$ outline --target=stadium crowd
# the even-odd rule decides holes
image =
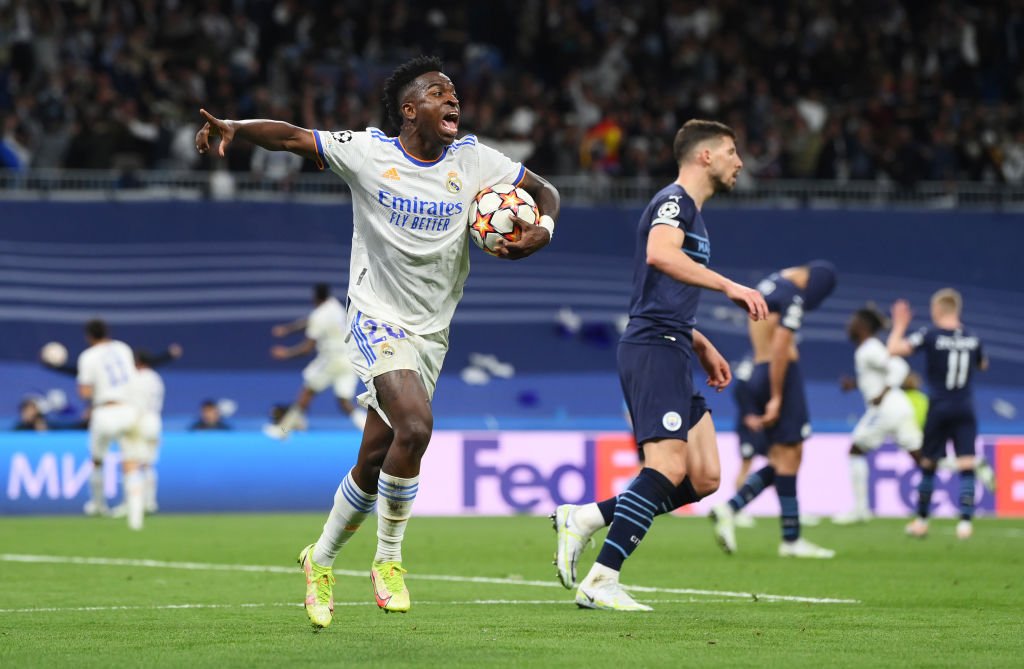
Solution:
[[[193,138],[201,104],[222,117],[271,117],[321,129],[381,125],[380,91],[383,78],[396,62],[423,51],[443,56],[463,103],[462,130],[475,132],[542,174],[674,175],[670,142],[681,121],[694,116],[718,118],[738,129],[748,179],[807,178],[843,181],[887,179],[909,187],[920,180],[960,179],[1024,184],[1024,2],[1016,1],[801,0],[771,2],[664,0],[626,3],[609,0],[497,0],[486,3],[341,0],[0,0],[0,166],[21,167],[206,169],[208,159],[196,155]],[[228,167],[279,178],[314,166],[257,150],[232,152]]]

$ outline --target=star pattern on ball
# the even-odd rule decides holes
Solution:
[[[515,190],[501,195],[501,208],[505,208],[510,209],[514,212],[518,211],[518,207],[523,204],[525,204],[525,200],[524,200],[518,196]]]

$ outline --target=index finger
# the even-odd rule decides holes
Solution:
[[[200,113],[205,119],[208,123],[215,125],[220,121],[204,109],[200,108]]]

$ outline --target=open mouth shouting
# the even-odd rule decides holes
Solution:
[[[443,114],[440,123],[440,128],[443,134],[453,137],[457,134],[458,128],[458,124],[460,113],[458,109],[451,109]]]

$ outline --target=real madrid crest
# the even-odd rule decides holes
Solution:
[[[462,187],[462,184],[456,171],[450,171],[447,176],[446,185],[446,189],[451,193],[456,194],[460,192]]]

